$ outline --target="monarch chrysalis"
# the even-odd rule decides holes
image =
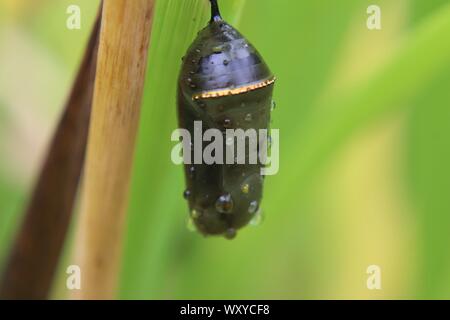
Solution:
[[[178,84],[178,115],[180,128],[185,129],[194,136],[194,121],[202,121],[202,131],[212,128],[220,129],[224,138],[226,129],[268,129],[269,125],[274,77],[258,52],[240,33],[221,18],[216,0],[211,0],[212,18],[206,27],[201,30],[184,57]],[[236,234],[236,230],[248,224],[258,212],[262,196],[263,178],[261,171],[263,164],[259,163],[253,164],[215,164],[185,164],[185,172],[187,188],[184,194],[189,203],[190,216],[198,230],[205,235],[223,235],[228,238],[233,238]],[[250,157],[246,153],[245,158]]]

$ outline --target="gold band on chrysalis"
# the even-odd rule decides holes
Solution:
[[[276,77],[272,77],[272,78],[256,83],[235,88],[231,89],[230,88],[224,89],[219,90],[207,91],[193,95],[192,99],[194,100],[214,98],[241,94],[245,93],[265,87],[266,87],[272,84],[276,81]]]

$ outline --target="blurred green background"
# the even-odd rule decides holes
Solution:
[[[175,99],[177,77],[183,54],[197,33],[208,21],[209,5],[207,0],[158,0],[156,9],[132,184],[126,237],[118,298],[161,299],[165,298],[202,299],[279,299],[354,298],[363,299],[450,298],[450,2],[443,0],[298,0],[220,0],[224,19],[237,27],[259,50],[277,77],[274,98],[277,104],[272,127],[280,129],[280,173],[266,179],[263,203],[264,219],[260,225],[244,228],[233,241],[217,238],[204,238],[186,228],[187,206],[182,197],[184,179],[181,168],[170,162],[170,134],[177,127]],[[86,0],[0,0],[0,266],[4,263],[8,248],[76,72],[100,1]],[[70,297],[65,287],[65,267],[74,263],[72,235],[67,243],[53,294],[54,299]],[[71,4],[79,5],[82,13],[82,30],[66,29],[67,7]],[[382,15],[382,30],[368,30],[366,9],[371,4],[380,5]],[[368,290],[366,269],[370,265],[381,266],[382,290]]]

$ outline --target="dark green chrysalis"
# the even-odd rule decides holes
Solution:
[[[212,10],[212,18],[207,26],[201,30],[184,57],[178,84],[178,115],[180,128],[187,129],[194,137],[194,121],[202,121],[203,132],[210,128],[220,129],[225,137],[225,129],[269,129],[274,77],[258,52],[240,33],[221,18],[216,0],[211,0]],[[262,197],[263,181],[261,174],[262,163],[254,164],[185,164],[186,187],[185,196],[189,203],[191,217],[198,231],[205,235],[223,235],[228,238],[234,238],[237,230],[250,222],[258,212]],[[207,145],[203,142],[202,149]]]

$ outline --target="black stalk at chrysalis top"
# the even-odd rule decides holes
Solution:
[[[211,21],[218,21],[222,20],[222,19],[219,8],[217,1],[218,0],[210,0],[211,4]]]

